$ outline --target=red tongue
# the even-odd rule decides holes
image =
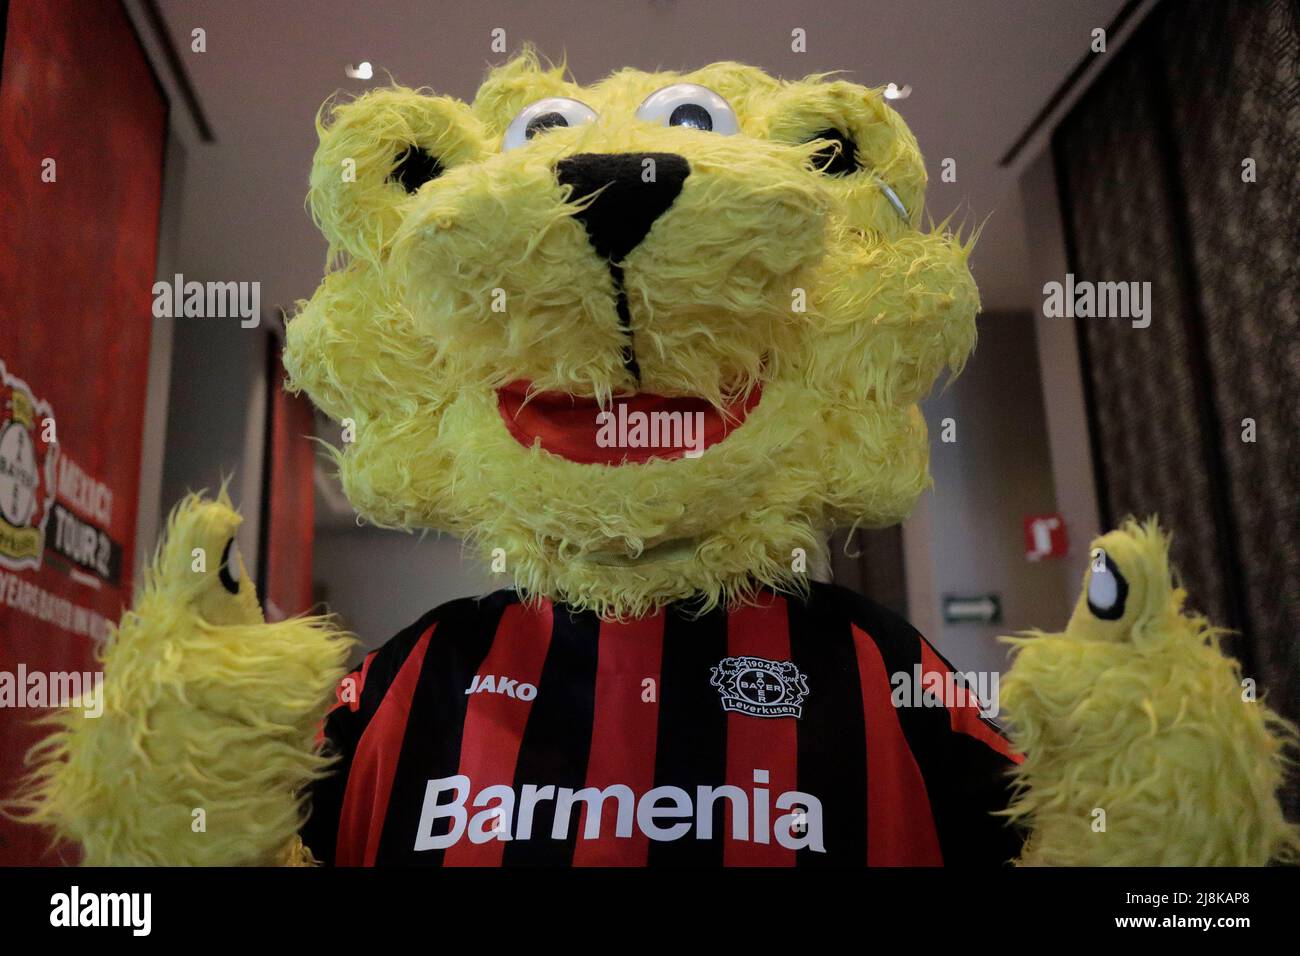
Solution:
[[[499,410],[508,430],[524,447],[532,447],[536,439],[546,451],[574,462],[618,465],[624,462],[644,462],[654,458],[673,459],[695,454],[719,442],[743,422],[747,414],[759,401],[761,388],[755,387],[746,399],[728,406],[726,417],[704,399],[686,396],[662,396],[646,393],[614,398],[608,408],[602,410],[596,400],[553,391],[534,393],[525,405],[530,383],[521,379],[497,390]]]

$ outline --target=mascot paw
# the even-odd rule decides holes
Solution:
[[[1094,541],[1080,599],[1063,633],[1035,632],[1004,640],[1013,646],[1014,664],[1002,682],[1001,700],[1015,744],[1027,757],[1017,771],[1018,796],[1007,813],[1033,827],[1021,864],[1058,865],[1259,865],[1295,857],[1300,844],[1297,829],[1285,821],[1276,796],[1285,771],[1284,749],[1295,740],[1294,729],[1256,698],[1235,661],[1220,651],[1217,631],[1204,618],[1183,611],[1185,592],[1171,581],[1167,540],[1153,521],[1141,525],[1131,519],[1121,528]]]
[[[223,492],[215,502],[192,494],[178,506],[134,605],[112,632],[102,653],[102,713],[94,718],[74,707],[47,718],[55,730],[27,756],[34,767],[19,798],[10,802],[9,812],[31,823],[49,826],[58,838],[81,844],[88,865],[304,865],[312,858],[296,837],[302,814],[301,790],[329,764],[315,745],[316,732],[344,670],[351,642],[323,618],[301,618],[266,624],[234,542],[241,519]]]

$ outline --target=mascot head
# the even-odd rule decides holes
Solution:
[[[970,247],[943,228],[922,229],[925,170],[914,137],[877,91],[820,76],[789,83],[737,63],[718,63],[688,74],[622,71],[584,88],[529,53],[491,72],[471,103],[404,88],[381,89],[322,110],[308,203],[330,246],[329,269],[318,290],[289,324],[285,362],[293,382],[354,436],[336,455],[344,490],[361,515],[380,526],[450,530],[505,560],[520,588],[613,615],[638,614],[671,600],[700,595],[706,607],[743,597],[757,585],[798,586],[798,556],[819,550],[824,532],[840,524],[887,525],[903,518],[928,482],[926,430],[917,405],[945,367],[957,371],[973,347],[978,296],[966,264]]]

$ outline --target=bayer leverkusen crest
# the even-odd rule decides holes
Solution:
[[[55,495],[57,447],[47,440],[46,424],[53,421],[53,413],[47,402],[37,400],[25,382],[11,375],[0,359],[0,565],[13,569],[40,567],[44,548],[46,527]]]
[[[802,703],[808,692],[806,678],[793,663],[746,656],[724,658],[712,670],[711,684],[720,691],[723,709],[760,717],[801,717]]]

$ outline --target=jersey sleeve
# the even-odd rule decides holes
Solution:
[[[362,738],[400,669],[421,635],[427,632],[439,612],[433,610],[380,648],[367,654],[360,665],[341,679],[336,690],[336,702],[327,713],[320,729],[322,752],[335,760],[330,768],[308,789],[308,815],[300,831],[302,841],[321,865],[332,866],[338,863],[338,839],[353,761]]]
[[[1013,792],[1012,771],[1024,758],[1016,752],[999,727],[982,713],[983,708],[976,695],[954,676],[959,672],[918,634],[923,681],[946,696],[943,708],[930,708],[935,714],[946,714],[947,732],[935,754],[921,761],[935,808],[935,818],[945,850],[945,862],[951,865],[1000,865],[1012,862],[1021,852],[1025,836],[1023,829],[998,814],[1010,804]]]
[[[992,675],[986,675],[982,685],[977,674],[962,674],[937,652],[930,642],[901,618],[862,597],[853,594],[851,612],[856,638],[865,645],[863,660],[871,659],[873,667],[863,669],[864,694],[876,700],[876,713],[910,753],[910,759],[896,764],[917,778],[913,803],[927,803],[928,807],[910,806],[907,812],[915,820],[928,808],[924,839],[933,840],[939,861],[948,866],[999,866],[1012,862],[1021,852],[1025,833],[999,814],[1012,800],[1012,770],[1022,759],[998,727],[981,712],[985,709],[970,687],[990,688]],[[881,729],[868,727],[869,737]]]

